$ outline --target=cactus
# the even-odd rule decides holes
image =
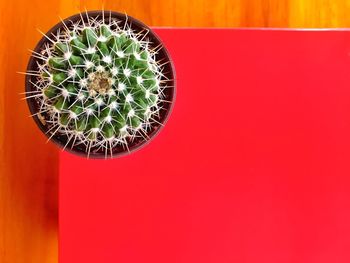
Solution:
[[[37,59],[37,70],[26,73],[37,76],[34,84],[37,90],[31,94],[27,94],[27,98],[35,98],[40,107],[38,114],[48,127],[48,134],[50,138],[57,135],[64,135],[68,138],[65,147],[69,144],[73,147],[83,144],[88,156],[91,150],[103,150],[107,154],[112,155],[113,148],[120,145],[127,148],[129,143],[138,137],[148,138],[147,134],[152,125],[160,125],[156,118],[165,100],[164,91],[167,87],[163,72],[164,66],[156,58],[159,47],[153,48],[147,37],[147,29],[142,32],[135,32],[127,21],[121,21],[115,18],[91,17],[87,16],[69,25],[64,24],[54,35],[45,35],[47,42],[42,48],[40,52],[34,52],[33,56]]]

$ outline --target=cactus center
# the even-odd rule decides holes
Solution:
[[[110,91],[113,81],[108,72],[97,72],[93,73],[90,73],[88,77],[89,81],[88,87],[90,94],[99,94],[104,95],[108,93]]]

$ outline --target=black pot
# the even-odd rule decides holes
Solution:
[[[133,141],[129,140],[127,147],[120,144],[112,149],[112,156],[108,155],[107,157],[117,157],[128,154],[140,148],[150,142],[150,140],[156,136],[166,122],[174,105],[175,95],[175,71],[173,63],[169,54],[159,38],[148,26],[136,19],[117,12],[107,11],[89,11],[85,13],[74,15],[57,24],[45,34],[48,36],[55,33],[66,25],[71,28],[75,21],[83,19],[86,23],[88,18],[102,18],[104,14],[105,21],[111,17],[127,23],[136,33],[146,29],[150,32],[146,36],[151,42],[151,48],[161,45],[162,47],[157,54],[156,59],[161,60],[165,63],[163,73],[169,81],[167,84],[170,87],[164,90],[165,97],[164,100],[169,101],[160,103],[161,108],[159,116],[154,116],[157,122],[163,124],[154,124],[148,132],[147,135],[149,139],[136,138]],[[37,115],[40,106],[38,100],[29,96],[38,90],[33,84],[37,81],[36,76],[27,74],[25,80],[25,88],[27,96],[27,102],[31,113],[37,125],[47,137],[50,137],[49,128],[47,124]],[[50,139],[55,143],[62,148],[66,145],[65,149],[77,155],[87,157],[87,148],[84,144],[78,145],[72,145],[73,141],[67,144],[68,137],[62,134],[56,134]],[[27,72],[38,70],[37,63],[37,58],[31,55],[27,68]],[[104,149],[97,150],[91,149],[89,157],[94,158],[106,158]],[[35,52],[40,53],[45,44],[49,43],[48,39],[43,37],[34,49]],[[45,114],[41,117],[45,118]]]

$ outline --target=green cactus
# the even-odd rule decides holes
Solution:
[[[67,143],[74,141],[73,145],[85,144],[89,152],[91,148],[102,148],[106,151],[112,152],[112,148],[119,144],[127,145],[128,141],[138,136],[147,137],[147,131],[155,120],[153,115],[157,115],[161,107],[160,104],[164,98],[163,91],[165,87],[162,81],[162,67],[156,59],[156,51],[150,48],[150,43],[144,35],[134,31],[126,24],[120,26],[120,21],[113,19],[95,19],[81,20],[70,26],[64,26],[65,30],[59,31],[43,49],[40,57],[43,63],[38,66],[38,87],[41,93],[35,96],[41,105],[41,111],[46,113],[46,122],[51,125],[52,137],[55,133],[67,135],[69,139]]]

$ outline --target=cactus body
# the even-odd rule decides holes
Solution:
[[[111,152],[116,145],[123,145],[127,148],[130,141],[137,137],[147,138],[147,132],[155,122],[155,118],[161,108],[161,103],[164,99],[163,68],[156,59],[157,52],[147,39],[147,32],[135,32],[125,23],[113,18],[88,18],[86,22],[82,19],[69,26],[65,26],[55,34],[45,46],[40,53],[41,63],[38,63],[38,77],[36,85],[40,93],[36,95],[36,100],[41,104],[41,111],[52,132],[52,136],[56,134],[62,134],[68,137],[67,144],[71,142],[71,147],[83,144],[89,153],[91,149],[98,150],[102,148],[107,152]]]

